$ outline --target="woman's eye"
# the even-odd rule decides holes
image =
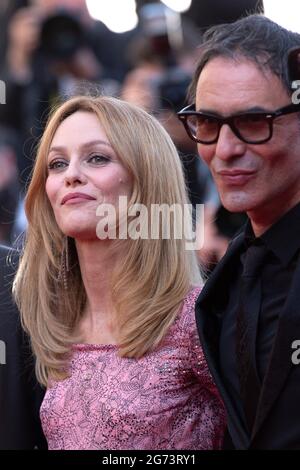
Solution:
[[[54,160],[48,164],[48,169],[51,170],[59,169],[63,168],[68,164],[64,161],[60,160]]]
[[[110,159],[107,157],[103,155],[92,155],[88,160],[89,163],[99,164],[101,163],[105,163],[109,161]]]

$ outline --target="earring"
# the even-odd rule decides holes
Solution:
[[[69,268],[69,240],[67,236],[65,236],[63,241],[63,245],[61,254],[60,269],[58,277],[58,281],[62,281],[64,289],[64,290],[68,290],[68,273],[70,269]]]

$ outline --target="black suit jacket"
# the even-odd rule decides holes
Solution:
[[[0,351],[0,449],[21,449],[46,448],[46,442],[42,433],[39,418],[39,410],[44,392],[35,380],[34,365],[27,339],[20,326],[19,315],[11,297],[11,285],[15,269],[7,261],[8,249],[0,246]]]
[[[219,359],[219,344],[222,318],[227,302],[231,279],[239,261],[244,236],[241,232],[231,243],[225,255],[211,275],[200,295],[196,304],[196,317],[199,334],[203,349],[211,372],[222,396],[227,410],[229,433],[236,449],[300,449],[300,365],[293,365],[291,358],[293,353],[292,344],[294,340],[300,340],[300,260],[297,265],[286,301],[278,322],[278,328],[271,355],[270,364],[264,380],[252,435],[249,435],[239,414],[235,403],[229,392],[224,385],[224,377],[220,368]]]

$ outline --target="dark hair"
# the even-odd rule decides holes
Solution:
[[[246,58],[254,63],[262,70],[267,70],[271,72],[279,78],[289,94],[293,94],[290,84],[288,75],[287,58],[288,51],[293,47],[300,46],[300,34],[289,31],[262,15],[254,14],[241,19],[233,23],[214,26],[206,31],[199,47],[200,56],[188,94],[189,101],[194,101],[198,79],[205,65],[211,60],[216,57],[225,57],[235,60],[242,58]]]

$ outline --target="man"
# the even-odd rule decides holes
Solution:
[[[292,359],[295,343],[300,337],[300,128],[299,107],[292,104],[287,62],[288,50],[300,45],[300,36],[284,29],[262,16],[254,15],[231,24],[214,27],[205,36],[200,48],[200,58],[191,88],[190,100],[195,106],[186,107],[179,115],[191,137],[198,142],[199,154],[209,167],[216,183],[223,205],[231,212],[246,212],[249,218],[247,225],[232,241],[225,255],[210,277],[199,297],[196,308],[197,323],[201,342],[212,374],[224,400],[228,417],[228,429],[235,449],[300,449],[300,367]]]
[[[24,334],[21,329],[18,313],[11,299],[11,287],[14,270],[10,259],[12,251],[0,246],[0,450],[44,448],[46,447],[39,420],[39,409],[43,395],[43,391],[36,383],[32,358]]]

